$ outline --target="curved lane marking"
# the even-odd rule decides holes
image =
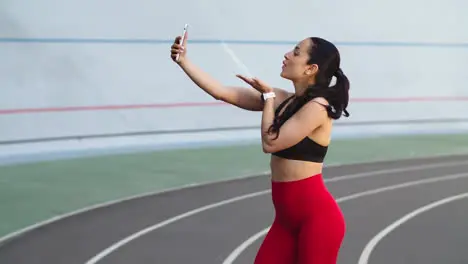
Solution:
[[[428,179],[407,182],[400,184],[388,186],[357,193],[347,196],[341,197],[335,200],[339,203],[359,198],[360,197],[381,193],[387,191],[391,191],[403,188],[420,185],[431,183],[441,182],[442,181],[451,180],[468,177],[468,173],[457,174],[449,175]],[[257,240],[268,233],[270,226],[255,234],[241,244],[228,255],[228,256],[223,262],[223,264],[232,264],[241,254],[245,250]]]
[[[256,192],[245,195],[239,196],[201,207],[173,217],[141,230],[117,242],[100,252],[95,256],[86,262],[86,264],[94,264],[118,249],[134,240],[151,232],[180,220],[194,215],[208,210],[226,205],[232,203],[270,193],[270,189],[262,191]],[[448,176],[415,181],[372,190],[347,196],[350,199],[355,199],[362,196],[394,189],[397,186],[403,186],[398,188],[400,188],[412,185],[439,181],[443,178],[456,178],[468,176],[468,172],[463,174],[456,174]],[[328,179],[328,181],[336,181],[336,178],[343,180],[348,178],[353,179],[358,178],[360,174],[363,177],[367,177],[372,175],[371,171],[366,173],[360,173]],[[400,169],[392,169],[391,171],[399,170],[400,171],[404,171],[401,167]],[[339,201],[340,197],[336,200]]]
[[[412,219],[425,212],[448,203],[456,201],[462,199],[468,198],[468,192],[463,193],[445,198],[434,202],[427,205],[419,208],[407,214],[393,223],[388,226],[372,238],[364,248],[361,254],[359,259],[358,264],[367,264],[370,256],[373,250],[376,246],[383,238],[406,222]]]

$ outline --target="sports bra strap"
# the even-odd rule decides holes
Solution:
[[[311,100],[314,102],[318,104],[323,106],[324,107],[328,110],[331,110],[332,107],[330,105],[324,104],[314,100]]]
[[[282,102],[281,103],[275,111],[275,116],[278,116],[281,111],[288,102],[296,96],[294,95],[293,95],[289,97]],[[333,111],[332,106],[321,103],[314,100],[311,100],[314,102],[321,105],[327,109],[327,111]],[[263,97],[262,98],[263,100]]]

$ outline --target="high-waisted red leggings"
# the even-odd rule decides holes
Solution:
[[[337,203],[324,184],[323,178],[321,174],[297,181],[281,182],[272,181],[272,198],[275,210],[275,219],[258,252],[254,264],[336,264],[340,247],[344,238],[345,230],[345,223],[343,215]]]

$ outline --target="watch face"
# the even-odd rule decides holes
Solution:
[[[270,92],[268,93],[264,93],[263,96],[264,99],[273,98],[275,97],[275,93],[274,92]]]

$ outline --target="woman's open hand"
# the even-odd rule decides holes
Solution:
[[[239,78],[242,80],[258,91],[262,93],[266,93],[274,91],[273,90],[273,88],[269,85],[263,81],[257,78],[250,78],[239,74],[235,76]]]

